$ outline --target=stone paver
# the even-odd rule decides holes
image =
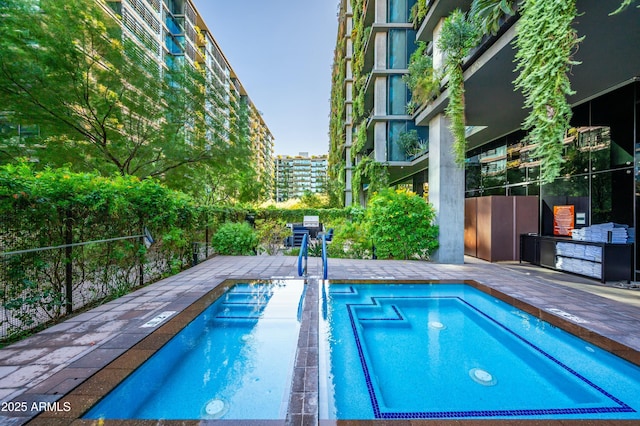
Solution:
[[[219,256],[202,263],[182,273],[155,283],[126,296],[76,316],[13,345],[0,349],[0,401],[55,402],[154,331],[154,327],[140,328],[149,320],[166,311],[175,311],[177,315],[226,279],[268,279],[274,277],[297,277],[297,258],[284,256],[235,257]],[[467,257],[465,265],[444,265],[418,261],[398,261],[329,259],[329,280],[474,280],[505,295],[526,302],[544,317],[564,321],[571,327],[571,320],[560,318],[560,312],[578,317],[589,333],[594,332],[606,339],[605,344],[623,350],[640,351],[640,291],[604,286],[594,281],[518,263],[492,264]],[[313,324],[317,323],[317,287],[322,268],[320,259],[309,258],[309,292],[302,324],[289,408],[288,424],[317,424],[318,387],[317,370],[318,362],[317,329]],[[24,424],[38,412],[0,412],[0,424],[17,425]],[[55,424],[65,424],[58,418]],[[47,418],[38,423],[47,424]]]

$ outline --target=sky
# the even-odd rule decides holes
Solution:
[[[312,155],[325,154],[329,151],[329,140],[328,136],[332,63],[337,31],[338,0],[192,0],[254,104],[261,113],[275,140],[274,155],[296,155],[300,152],[308,152]]]

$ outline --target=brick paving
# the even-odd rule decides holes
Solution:
[[[39,411],[39,403],[60,403],[61,416],[38,416],[30,423],[47,425],[66,424],[93,424],[93,422],[70,419],[81,414],[84,408],[72,407],[73,415],[66,415],[62,404],[68,394],[90,387],[100,387],[122,371],[118,363],[139,363],[170,338],[163,334],[150,336],[155,327],[141,328],[149,320],[164,312],[175,312],[174,317],[189,313],[195,303],[227,279],[297,278],[297,258],[285,256],[234,257],[218,256],[175,276],[157,282],[123,297],[80,314],[10,346],[0,349],[0,401],[5,409],[0,414],[0,425],[21,425],[30,421]],[[617,288],[611,283],[605,286],[596,281],[543,269],[526,264],[510,263],[491,264],[467,257],[465,265],[451,265],[417,261],[397,261],[329,259],[329,279],[335,281],[355,279],[362,280],[474,280],[507,299],[526,303],[527,309],[549,321],[564,325],[581,336],[640,365],[640,291]],[[317,340],[317,290],[322,263],[316,258],[309,258],[308,285],[287,419],[280,423],[302,425],[318,423],[317,376],[318,355]]]

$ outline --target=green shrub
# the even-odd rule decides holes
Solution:
[[[259,240],[259,246],[260,252],[266,253],[268,255],[275,255],[283,246],[284,239],[291,234],[291,230],[286,225],[283,221],[275,220],[274,219],[268,220],[260,219],[256,221],[256,228]]]
[[[300,252],[300,248],[299,247],[295,247],[284,251],[283,254],[286,256],[298,256]]]
[[[375,244],[377,257],[383,259],[409,259],[416,258],[425,259],[437,248],[438,227],[434,225],[435,213],[431,205],[426,202],[423,198],[409,191],[402,189],[395,190],[387,189],[374,195],[369,202],[365,214],[365,223],[368,234]]]
[[[343,220],[334,222],[331,226],[334,230],[332,240],[327,246],[328,257],[337,258],[357,258],[362,259],[371,257],[372,240],[368,237],[363,223],[358,220]],[[361,209],[356,212],[364,212]],[[363,216],[359,215],[356,217],[360,218]]]
[[[227,255],[252,255],[256,254],[258,239],[256,233],[248,223],[244,222],[239,223],[227,222],[222,225],[214,235],[212,239],[212,245],[218,254]]]
[[[190,197],[169,189],[153,179],[142,180],[131,176],[101,176],[96,173],[76,173],[66,168],[37,170],[35,164],[21,162],[0,166],[0,237],[4,253],[74,243],[86,243],[70,249],[42,250],[5,256],[5,267],[0,269],[0,303],[8,314],[0,320],[0,329],[7,330],[5,337],[11,337],[49,320],[57,320],[66,314],[68,306],[80,306],[118,296],[140,285],[179,271],[190,264],[194,230],[203,227],[204,222],[199,222],[200,214]],[[146,227],[157,242],[147,248],[140,237]],[[73,298],[67,301],[66,291],[70,281]],[[119,238],[108,243],[101,240]]]
[[[350,208],[334,208],[286,208],[266,207],[268,208],[256,209],[255,212],[256,219],[273,220],[282,221],[286,223],[302,223],[304,216],[319,216],[321,222],[325,224],[333,220],[349,217],[350,215]]]

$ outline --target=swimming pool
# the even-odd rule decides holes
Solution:
[[[463,284],[331,284],[323,287],[321,302],[320,343],[320,419],[450,419],[461,418],[492,419],[640,419],[640,368],[474,288]]]
[[[300,281],[282,281],[242,283],[233,286],[87,413],[85,419],[282,419],[286,417],[299,330],[302,302],[304,298],[304,284]]]

